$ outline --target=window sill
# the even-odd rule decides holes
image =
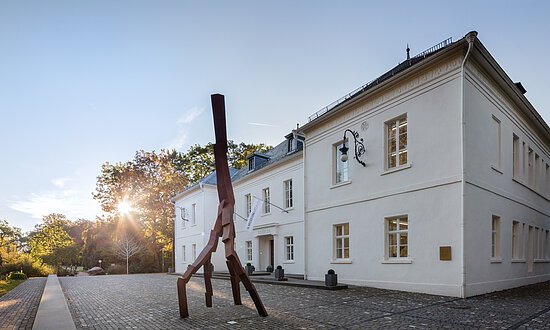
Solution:
[[[389,174],[403,170],[407,169],[412,167],[412,163],[410,163],[394,168],[390,169],[386,169],[385,171],[380,174],[381,176]]]
[[[333,259],[329,262],[332,264],[351,264],[353,263],[352,259]]]
[[[490,261],[490,263],[502,263],[502,259],[500,258],[491,258]]]
[[[527,261],[524,259],[512,259],[511,262],[514,263],[524,263]]]
[[[491,168],[495,171],[501,174],[503,174],[503,170],[500,168],[494,165],[491,165]]]
[[[294,210],[294,207],[289,207],[291,208],[285,208],[284,211],[286,212]]]
[[[295,264],[295,261],[293,260],[286,260],[288,261],[283,261],[283,264]]]
[[[269,213],[264,213],[261,215],[262,217],[271,215],[271,212],[267,212]]]
[[[550,260],[544,259],[536,259],[535,258],[534,263],[549,263],[550,261]]]
[[[333,189],[341,187],[352,183],[352,181],[348,180],[349,181],[345,181],[334,184],[331,187],[330,185],[330,189]]]
[[[383,264],[412,264],[413,260],[411,259],[401,258],[397,258],[393,259],[385,259],[380,262]]]

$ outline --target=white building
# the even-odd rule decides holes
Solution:
[[[304,245],[303,162],[302,155],[303,143],[290,133],[284,141],[266,154],[254,153],[248,157],[248,167],[231,172],[235,198],[235,210],[236,250],[242,262],[254,265],[256,269],[265,271],[268,266],[275,267],[282,264],[287,274],[304,274]],[[182,274],[189,264],[193,262],[207,242],[215,221],[218,203],[215,172],[199,183],[187,189],[173,198],[176,206],[175,247],[175,271]],[[259,214],[250,231],[246,229],[246,220],[256,199],[264,201]],[[212,258],[215,270],[227,270],[222,241]]]
[[[283,266],[287,272],[301,274],[311,280],[322,280],[328,269],[335,269],[340,282],[353,284],[462,297],[543,281],[550,279],[550,129],[526,98],[524,88],[511,80],[472,32],[454,43],[447,41],[407,60],[380,77],[312,116],[299,132],[305,136],[304,150],[288,166],[275,163],[261,172],[238,178],[235,182],[237,213],[243,213],[245,194],[259,195],[267,183],[273,187],[285,180],[281,172],[292,171],[295,203],[292,215],[278,214],[278,220],[265,219],[252,233],[237,232],[238,242],[253,241],[252,264],[261,266],[274,262]],[[366,167],[354,159],[354,137],[347,132],[348,161],[343,163],[340,158],[344,132],[348,129],[357,132],[364,141],[366,155],[360,158]],[[284,240],[290,234],[295,242],[294,251],[301,259],[287,265],[283,264]],[[268,260],[266,256],[266,235],[273,235],[275,256]],[[300,224],[285,232],[282,223]],[[244,260],[245,250],[239,246],[239,254]]]

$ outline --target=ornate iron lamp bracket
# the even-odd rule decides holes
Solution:
[[[347,153],[349,149],[346,145],[346,139],[347,141],[346,134],[347,132],[351,133],[354,139],[354,145],[355,159],[362,165],[366,168],[366,163],[359,159],[361,156],[365,154],[366,150],[364,145],[363,138],[360,138],[358,132],[348,129],[347,128],[344,132],[343,142],[343,146],[339,149],[342,154],[341,161],[346,162],[348,158]]]

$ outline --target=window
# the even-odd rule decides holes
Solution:
[[[541,160],[539,155],[535,153],[534,160],[534,187],[537,191],[539,188],[540,182],[539,184],[540,176],[540,164]]]
[[[342,153],[340,149],[344,146],[344,142],[343,142],[339,144],[334,146],[335,149],[333,153],[335,156],[334,162],[335,164],[335,174],[334,183],[336,183],[345,182],[349,180],[349,175],[348,166],[349,162],[343,162],[341,159]]]
[[[263,213],[266,214],[270,213],[270,205],[271,207],[270,200],[270,191],[269,186],[268,188],[264,188],[262,192],[264,204],[263,205]]]
[[[500,217],[493,215],[492,218],[492,226],[491,247],[491,258],[494,259],[499,259],[500,257]]]
[[[349,223],[334,225],[334,259],[349,259]]]
[[[388,169],[394,168],[403,165],[407,164],[408,160],[407,137],[407,118],[406,116],[386,123],[386,134],[387,154],[386,165]]]
[[[531,188],[534,184],[534,153],[532,149],[530,148],[528,148],[528,183]]]
[[[186,247],[184,244],[182,247],[182,261],[184,261],[185,263],[186,259]]]
[[[519,259],[521,258],[520,249],[520,223],[516,221],[513,221],[512,228],[512,259]]]
[[[519,178],[520,176],[519,161],[520,160],[519,153],[520,155],[519,146],[519,139],[514,133],[513,138],[513,174],[514,178]]]
[[[544,255],[546,260],[550,259],[550,231],[546,229],[545,234],[544,252]]]
[[[246,241],[246,251],[247,261],[250,262],[252,261],[253,257],[253,252],[252,241]]]
[[[192,204],[191,209],[191,220],[190,218],[191,225],[195,225],[196,223],[196,204]]]
[[[291,137],[287,139],[287,152],[289,153],[296,150],[297,148],[297,143],[295,138]]]
[[[293,190],[292,183],[292,179],[284,181],[284,204],[285,208],[292,208],[293,206],[293,193],[292,188]]]
[[[406,258],[409,256],[408,251],[408,218],[405,214],[405,216],[395,217],[386,219],[386,231],[387,229],[386,241],[387,251],[386,249],[387,258]]]
[[[196,259],[196,244],[192,244],[192,258],[194,262]]]
[[[246,194],[245,197],[245,204],[246,216],[248,217],[250,215],[251,211],[252,203],[252,199],[251,194]]]
[[[501,166],[501,123],[499,119],[494,116],[492,116],[492,131],[493,139],[495,139],[494,149],[493,166],[500,170]]]
[[[186,223],[188,219],[186,218],[187,216],[187,211],[186,209],[182,207],[178,207],[180,210],[180,217],[182,226],[180,227],[184,228],[186,227]]]
[[[248,159],[248,171],[253,171],[255,168],[255,157],[252,157]]]
[[[289,237],[285,237],[285,255],[286,261],[294,261],[294,243],[293,236],[287,236]]]

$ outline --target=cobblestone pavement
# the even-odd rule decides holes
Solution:
[[[78,329],[368,329],[372,328],[471,329],[483,328],[492,329],[519,328],[532,329],[550,329],[550,282],[464,299],[362,287],[352,287],[346,290],[334,291],[256,283],[256,287],[270,315],[264,319],[258,315],[247,292],[242,287],[243,306],[233,306],[229,281],[213,279],[214,295],[214,308],[207,308],[204,304],[204,286],[201,278],[193,278],[187,286],[190,317],[186,319],[179,319],[176,286],[177,276],[154,274],[59,278],[68,301],[70,309]]]
[[[20,284],[15,288],[0,298],[0,330],[17,329],[32,329],[34,321],[45,285],[46,281],[46,278],[31,278]]]

